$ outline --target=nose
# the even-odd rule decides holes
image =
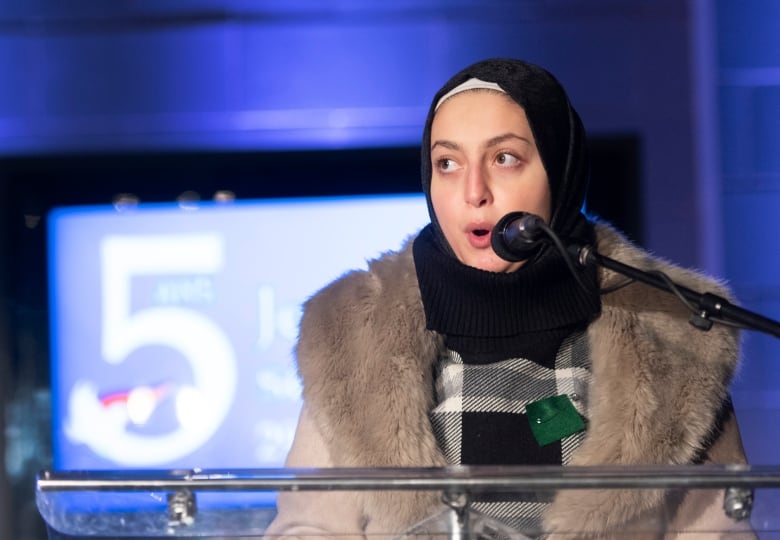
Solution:
[[[465,199],[468,204],[477,207],[481,207],[489,204],[492,200],[492,194],[489,188],[487,174],[481,167],[474,167],[469,172],[466,179],[465,194]]]

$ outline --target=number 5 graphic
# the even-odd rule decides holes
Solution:
[[[235,354],[229,341],[217,324],[196,310],[170,306],[147,307],[131,311],[132,278],[136,276],[190,275],[216,274],[224,265],[223,241],[220,235],[214,233],[143,236],[107,236],[101,244],[102,282],[102,354],[106,362],[117,364],[124,362],[133,351],[146,346],[164,346],[179,352],[187,361],[192,371],[193,385],[177,389],[175,398],[180,427],[173,432],[154,436],[128,432],[126,417],[106,432],[89,436],[87,443],[97,454],[122,464],[147,466],[169,462],[193,452],[214,435],[232,405],[237,382],[237,368]],[[81,390],[83,403],[85,388],[76,388],[74,394]]]

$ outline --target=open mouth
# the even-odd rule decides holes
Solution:
[[[491,238],[492,224],[488,221],[475,221],[470,224],[467,230],[468,232],[468,241],[473,248],[480,250],[484,250],[490,246]]]

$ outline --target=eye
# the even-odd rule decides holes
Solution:
[[[457,162],[456,162],[450,158],[439,158],[436,162],[437,169],[442,172],[450,172],[458,168]]]
[[[520,164],[520,159],[512,154],[506,152],[502,152],[497,155],[496,159],[496,163],[501,166],[512,167]]]

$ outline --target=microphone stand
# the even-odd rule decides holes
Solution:
[[[585,267],[589,264],[595,264],[617,272],[634,280],[642,282],[657,288],[681,295],[698,308],[698,313],[693,315],[690,320],[691,324],[704,331],[709,330],[712,326],[711,315],[746,328],[762,332],[780,338],[780,323],[743,308],[731,304],[728,300],[711,293],[700,293],[666,280],[653,273],[641,270],[600,254],[591,246],[570,245],[569,252],[581,266]]]

